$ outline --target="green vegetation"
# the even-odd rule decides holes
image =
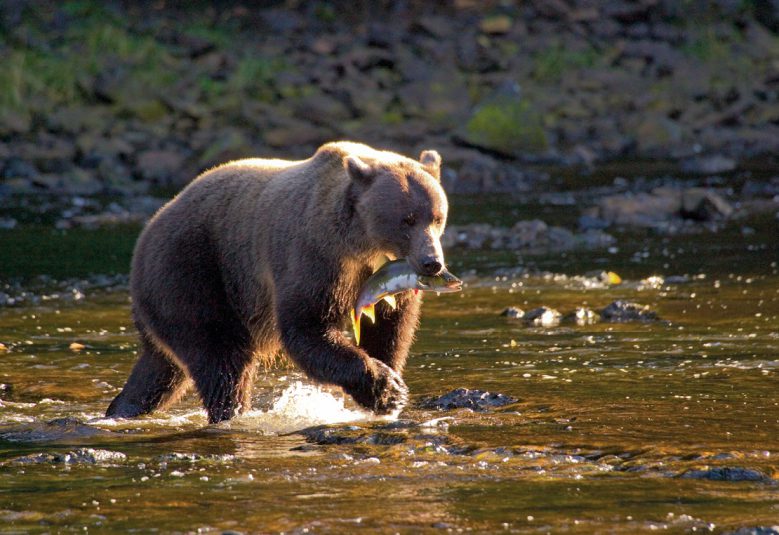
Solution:
[[[224,89],[241,92],[252,91],[252,97],[259,100],[268,101],[272,100],[274,93],[272,83],[277,74],[286,68],[285,62],[278,58],[269,58],[256,55],[245,55],[239,62],[227,81]]]
[[[543,118],[540,112],[534,109],[528,100],[507,101],[500,100],[494,102],[486,103],[477,110],[466,125],[466,134],[471,142],[507,154],[526,151],[542,151],[547,148],[548,143],[543,126]]]
[[[570,50],[559,44],[536,54],[533,59],[534,63],[533,76],[536,80],[543,82],[555,82],[559,80],[565,72],[581,68],[593,67],[601,57],[595,49],[591,47],[578,51]]]
[[[703,62],[712,63],[726,61],[731,57],[732,53],[730,43],[726,40],[716,34],[714,28],[708,26],[699,30],[696,36],[687,43],[683,48],[686,53]],[[730,36],[735,37],[735,34]]]
[[[174,74],[170,72],[171,58],[166,49],[151,37],[129,32],[109,16],[103,17],[91,16],[72,24],[58,39],[49,39],[50,47],[43,47],[25,42],[14,41],[5,44],[8,48],[4,69],[0,70],[0,113],[11,111],[26,113],[34,109],[40,112],[46,112],[58,105],[90,100],[89,80],[107,68],[123,68],[149,92],[161,89],[173,79]],[[79,13],[84,9],[83,2],[71,2],[66,5],[69,12]]]
[[[0,70],[0,117],[14,114],[29,117],[33,112],[44,115],[63,105],[92,104],[106,96],[95,96],[96,77],[107,76],[109,80],[110,98],[120,114],[134,116],[147,120],[158,118],[164,109],[159,97],[169,93],[180,81],[191,80],[190,87],[200,90],[200,98],[209,103],[227,93],[251,93],[254,98],[269,101],[275,97],[272,81],[286,66],[284,60],[260,56],[255,52],[241,51],[236,65],[215,77],[213,68],[178,56],[178,46],[155,40],[153,27],[146,30],[130,29],[127,21],[120,18],[103,3],[79,0],[63,3],[62,10],[71,18],[65,27],[53,34],[47,28],[43,15],[29,10],[25,13],[25,32],[0,37],[4,68]],[[187,35],[207,40],[219,49],[236,42],[226,26],[211,26],[194,14],[181,22],[179,31]]]

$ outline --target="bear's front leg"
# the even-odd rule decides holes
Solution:
[[[292,301],[293,305],[281,306],[278,312],[278,320],[283,345],[290,358],[311,378],[322,383],[338,385],[359,404],[377,414],[389,414],[404,408],[408,399],[408,389],[400,375],[386,364],[370,356],[363,350],[355,346],[343,335],[336,321],[328,321],[324,315],[317,314],[318,307],[307,307],[305,301]]]
[[[381,301],[375,306],[376,318],[375,324],[364,319],[361,323],[361,337],[360,345],[370,356],[385,363],[398,373],[403,371],[419,320],[419,314],[421,306],[421,294],[415,294],[412,290],[395,295],[397,307],[393,310],[386,302]]]

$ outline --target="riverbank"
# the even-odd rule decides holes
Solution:
[[[0,10],[4,36],[0,48],[8,63],[0,77],[0,194],[49,192],[79,195],[140,195],[161,188],[178,189],[204,169],[229,159],[250,156],[307,157],[326,140],[349,138],[411,154],[432,146],[442,152],[447,170],[444,179],[451,193],[523,193],[545,186],[545,164],[591,170],[616,159],[637,158],[668,161],[680,172],[707,176],[732,172],[748,161],[775,167],[779,144],[779,42],[775,13],[760,10],[763,2],[718,2],[680,6],[674,2],[611,2],[602,8],[587,2],[476,3],[460,0],[445,5],[415,2],[357,9],[342,3],[297,2],[273,7],[172,8],[149,3],[98,2],[5,2]]]

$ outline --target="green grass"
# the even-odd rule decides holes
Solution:
[[[700,61],[710,63],[715,63],[729,60],[732,54],[730,43],[717,35],[712,27],[705,27],[698,31],[694,38],[682,48],[684,52]]]
[[[161,89],[175,79],[175,74],[168,69],[172,63],[166,49],[149,36],[131,33],[108,17],[103,18],[92,16],[72,26],[60,38],[48,40],[51,46],[46,49],[28,47],[18,43],[11,44],[4,60],[4,68],[0,70],[0,114],[10,111],[25,113],[35,112],[45,113],[58,106],[88,101],[88,97],[83,90],[84,82],[109,67],[122,66],[150,92]],[[87,8],[80,6],[89,2],[71,2],[67,4],[73,12],[78,13]]]
[[[271,90],[271,84],[276,75],[285,68],[286,64],[282,59],[264,57],[253,54],[247,54],[241,58],[236,67],[227,80],[227,88],[232,91],[253,91],[256,98],[267,100],[269,96],[267,93]]]

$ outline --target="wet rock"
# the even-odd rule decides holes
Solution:
[[[600,312],[601,320],[609,322],[648,321],[654,321],[658,319],[657,315],[654,311],[650,310],[649,306],[621,300],[618,300],[611,303]]]
[[[526,312],[523,318],[524,321],[533,325],[546,327],[551,326],[555,326],[559,324],[562,317],[561,313],[551,307],[542,306]]]
[[[733,159],[720,155],[712,155],[708,156],[701,156],[687,159],[682,161],[680,166],[682,171],[687,173],[702,174],[714,174],[731,172],[736,169],[737,162]]]
[[[6,218],[0,217],[0,230],[10,230],[16,227],[18,223],[17,219],[11,218]]]
[[[678,476],[683,479],[702,479],[716,481],[728,481],[732,482],[741,481],[758,481],[762,482],[773,481],[769,476],[757,470],[738,467],[715,467],[697,470],[689,470]]]
[[[692,188],[685,190],[682,194],[682,201],[681,216],[700,221],[713,221],[726,219],[733,214],[733,207],[720,195],[713,191],[701,188]]]
[[[655,226],[658,222],[664,222],[678,214],[681,209],[681,200],[680,195],[663,190],[649,193],[630,194],[606,197],[600,200],[598,218],[620,225]]]
[[[409,437],[408,430],[414,426],[405,421],[400,421],[382,425],[364,427],[351,425],[341,426],[318,426],[302,430],[298,432],[306,437],[308,441],[321,445],[344,444],[396,445],[408,441]]]
[[[575,323],[578,325],[589,325],[597,322],[599,318],[599,315],[591,309],[586,307],[577,307],[574,311],[564,315],[561,321]]]
[[[594,286],[599,283],[600,285],[607,286],[617,285],[622,283],[622,278],[616,273],[612,271],[598,270],[593,270],[585,273],[583,278],[591,280],[595,283],[597,283],[592,285]]]
[[[0,439],[15,442],[30,442],[71,440],[97,436],[110,436],[112,433],[87,425],[72,417],[54,419],[47,422],[38,422],[27,424],[16,424],[0,426]]]
[[[474,389],[458,388],[442,396],[424,401],[421,405],[423,408],[445,410],[465,408],[477,411],[483,411],[508,405],[518,401],[516,398],[498,393],[492,393]]]
[[[613,195],[602,198],[596,207],[586,211],[585,215],[591,220],[604,221],[611,224],[661,228],[666,227],[676,221],[679,225],[686,219],[706,222],[723,220],[732,215],[733,209],[727,201],[714,190],[702,188],[681,189],[668,187],[659,187],[648,193]]]
[[[723,535],[779,535],[779,524],[773,526],[742,527],[734,531],[723,532]]]
[[[509,237],[511,248],[528,248],[536,245],[542,242],[549,230],[548,226],[544,221],[538,220],[527,220],[525,221],[519,221],[515,223],[510,232]]]
[[[605,247],[615,242],[614,237],[599,230],[589,230],[583,233],[576,234],[565,228],[554,226],[549,226],[541,220],[531,220],[527,221],[518,221],[512,228],[494,227],[488,224],[473,224],[460,226],[452,225],[448,227],[442,239],[442,245],[447,248],[452,247],[464,247],[470,249],[479,249],[484,248],[521,250],[533,253],[534,252],[566,251],[580,248],[589,249]]]
[[[578,221],[579,228],[582,230],[602,230],[606,228],[611,224],[608,220],[593,216],[589,215],[582,215]]]
[[[76,215],[71,217],[58,220],[54,226],[58,229],[66,229],[78,227],[89,229],[93,229],[122,224],[140,224],[144,223],[153,215],[153,211],[149,211],[145,209],[139,209],[135,211],[130,211],[114,203],[107,210],[96,214]]]
[[[65,464],[70,465],[79,464],[94,465],[99,464],[104,465],[106,464],[111,465],[124,462],[128,459],[124,453],[108,450],[88,448],[80,448],[68,452],[52,454],[48,453],[42,453],[19,457],[7,461],[8,464],[22,465],[29,464]]]
[[[511,319],[521,319],[525,316],[525,312],[521,309],[517,307],[512,306],[508,307],[501,312],[500,315]]]
[[[223,463],[236,461],[235,455],[229,454],[210,454],[188,453],[181,453],[175,452],[158,456],[155,459],[161,463],[177,462],[188,463]]]
[[[353,444],[361,442],[361,437],[358,435],[344,433],[344,431],[353,431],[360,428],[351,426],[345,429],[339,427],[321,426],[317,426],[299,431],[299,433],[304,435],[306,439],[317,444],[324,445]]]

